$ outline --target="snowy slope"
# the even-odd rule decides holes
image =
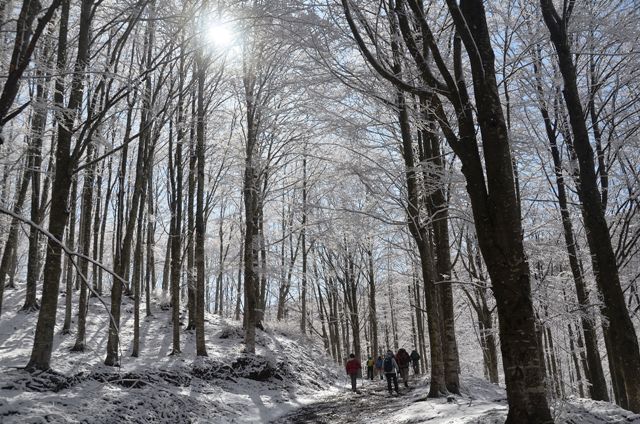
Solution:
[[[33,376],[19,369],[28,362],[37,315],[17,313],[24,293],[7,290],[3,315],[0,321],[0,423],[70,422],[113,423],[181,422],[258,423],[267,421],[305,403],[331,387],[336,378],[336,369],[312,341],[292,330],[271,328],[265,332],[258,332],[257,356],[243,354],[241,323],[211,315],[207,316],[207,346],[209,357],[195,360],[195,334],[182,332],[182,355],[170,357],[171,341],[170,309],[162,310],[154,302],[153,309],[154,317],[141,320],[141,354],[139,358],[130,357],[132,336],[133,304],[130,299],[124,300],[122,326],[122,367],[118,369],[102,365],[106,343],[107,313],[97,299],[92,299],[87,335],[88,352],[75,354],[69,351],[74,342],[74,335],[61,336],[64,297],[61,302],[52,363],[55,372]]]

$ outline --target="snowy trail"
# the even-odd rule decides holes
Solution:
[[[414,387],[400,388],[400,396],[388,396],[386,381],[379,380],[371,381],[358,381],[359,394],[351,392],[346,383],[343,393],[328,396],[320,401],[309,404],[298,409],[287,415],[271,422],[275,424],[288,424],[305,422],[320,423],[354,423],[369,422],[378,417],[392,415],[406,407],[408,401],[414,401]]]
[[[462,377],[461,382],[462,396],[456,396],[454,402],[447,402],[447,398],[426,399],[429,387],[427,380],[423,378],[410,380],[410,388],[401,388],[400,396],[389,397],[386,387],[386,381],[358,381],[361,394],[353,394],[344,383],[340,393],[328,395],[312,403],[307,404],[271,422],[273,424],[313,423],[322,424],[338,423],[363,424],[416,424],[420,423],[437,424],[501,424],[505,421],[508,409],[504,389],[477,378]],[[606,402],[572,398],[564,400],[552,400],[552,407],[555,423],[560,424],[640,424],[640,415],[625,410]]]

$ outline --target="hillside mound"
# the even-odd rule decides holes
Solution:
[[[24,293],[8,289],[0,323],[0,423],[56,422],[76,423],[225,422],[265,422],[330,389],[337,379],[336,367],[328,360],[320,346],[295,330],[276,325],[257,333],[256,354],[244,353],[242,323],[207,313],[205,325],[208,357],[195,357],[195,333],[182,331],[181,336],[181,355],[170,355],[172,342],[169,309],[161,306],[167,303],[158,297],[152,304],[153,316],[140,320],[140,355],[137,359],[130,356],[133,333],[133,301],[125,297],[121,325],[121,366],[117,368],[102,365],[105,353],[108,314],[98,299],[91,299],[87,330],[87,351],[80,353],[70,352],[75,340],[75,333],[61,335],[64,299],[60,301],[51,371],[29,374],[21,369],[28,361],[32,345],[37,315],[17,312]]]

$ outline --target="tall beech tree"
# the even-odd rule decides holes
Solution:
[[[551,0],[540,0],[541,12],[557,54],[556,58],[564,84],[562,92],[569,118],[573,145],[579,167],[578,195],[582,206],[581,210],[594,266],[596,281],[604,302],[602,312],[609,322],[607,328],[609,359],[619,371],[616,375],[618,387],[623,388],[626,396],[622,399],[622,405],[635,412],[640,412],[640,351],[636,334],[625,301],[620,281],[616,258],[612,245],[609,229],[604,212],[603,202],[606,197],[606,185],[602,194],[598,188],[598,177],[585,114],[577,85],[577,73],[571,48],[569,32],[576,1],[565,2],[562,12],[559,14]]]
[[[541,53],[539,47],[534,52],[534,59],[533,63],[536,82],[536,88],[539,95],[539,110],[544,122],[544,126],[553,162],[557,196],[570,268],[576,290],[578,301],[583,310],[581,317],[582,330],[584,334],[585,349],[588,366],[585,370],[585,376],[589,384],[589,391],[592,399],[608,401],[609,399],[599,351],[595,319],[590,310],[589,292],[586,285],[583,267],[580,262],[579,247],[573,227],[563,169],[563,165],[558,140],[558,116],[553,117],[549,111],[543,90]]]
[[[78,46],[68,102],[64,104],[65,85],[61,77],[57,77],[54,99],[60,110],[55,117],[58,121],[56,151],[55,175],[53,181],[51,200],[51,209],[49,217],[49,233],[59,241],[48,239],[45,266],[41,307],[37,322],[34,343],[27,369],[46,370],[50,368],[50,362],[53,345],[53,338],[56,319],[61,267],[61,255],[62,249],[59,242],[63,237],[69,213],[68,200],[74,166],[72,146],[73,130],[84,91],[84,74],[89,58],[90,34],[93,0],[82,0],[81,5],[79,24]],[[62,0],[62,5],[58,41],[57,68],[63,75],[67,56],[68,28],[70,0]]]
[[[401,0],[389,3],[389,9],[397,15],[404,42],[414,61],[423,84],[417,87],[404,80],[392,69],[388,69],[370,49],[352,13],[354,7],[349,0],[341,0],[345,16],[360,51],[377,73],[401,90],[430,95],[433,110],[447,141],[462,163],[462,172],[465,177],[480,247],[485,260],[496,299],[500,326],[501,346],[509,406],[507,423],[553,423],[544,389],[544,374],[540,362],[538,341],[536,336],[529,267],[524,250],[520,211],[515,185],[509,139],[498,89],[494,64],[494,56],[483,3],[477,0],[447,1],[447,7],[455,28],[453,48],[453,72],[448,68],[433,32],[423,5],[419,0]],[[462,51],[463,45],[469,59],[475,100],[478,107],[474,118],[472,103],[462,67]],[[457,135],[444,112],[441,97],[447,100],[456,112],[458,131]],[[483,160],[475,132],[476,123],[480,129]],[[413,33],[409,18],[419,33]],[[433,62],[442,81],[434,74]],[[419,48],[417,34],[424,48]],[[434,58],[431,63],[425,53]]]

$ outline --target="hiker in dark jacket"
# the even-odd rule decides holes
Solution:
[[[378,356],[378,357],[375,363],[375,367],[376,371],[380,377],[380,380],[383,380],[384,378],[383,364],[384,360],[383,360],[382,356]]]
[[[387,353],[383,362],[383,370],[385,374],[387,381],[387,385],[389,394],[392,394],[392,379],[394,387],[396,393],[399,393],[398,388],[397,372],[399,371],[398,365],[391,350],[390,349]]]
[[[359,359],[355,358],[355,354],[351,353],[349,359],[346,364],[346,373],[350,376],[351,382],[352,391],[357,393],[356,386],[356,381],[358,372],[362,367]]]
[[[411,351],[410,358],[411,359],[414,372],[414,376],[419,374],[419,364],[420,356],[416,350],[415,349]]]
[[[396,356],[396,361],[400,371],[400,374],[404,383],[405,387],[408,387],[408,371],[411,360],[409,355],[404,348],[400,348]]]

